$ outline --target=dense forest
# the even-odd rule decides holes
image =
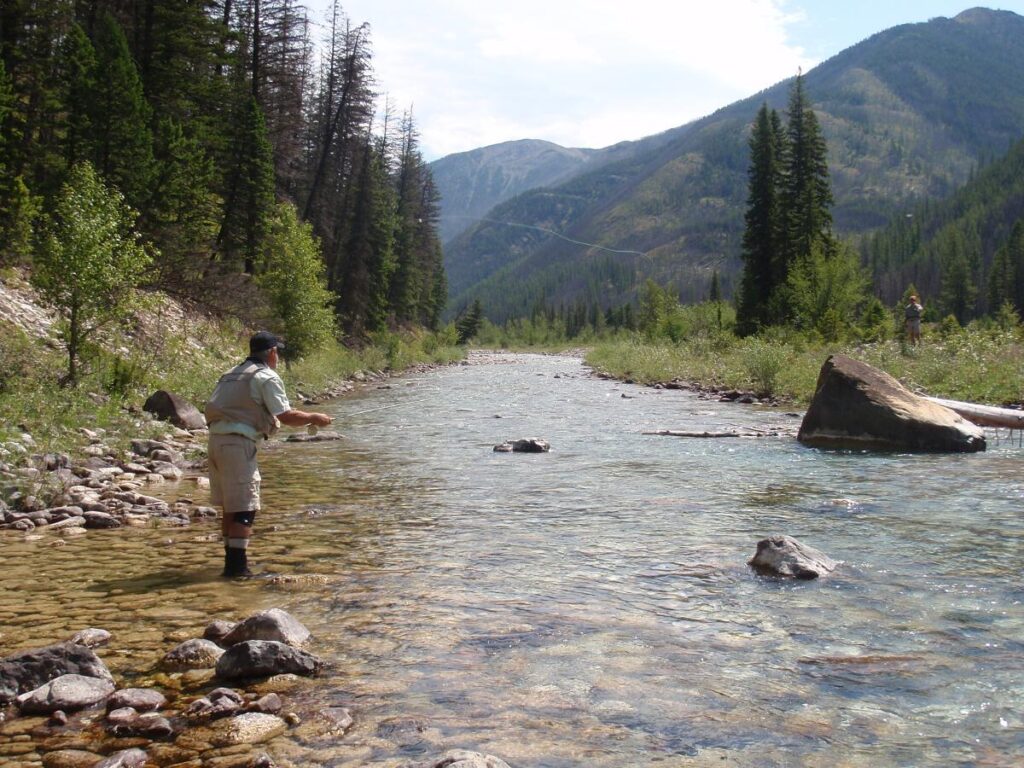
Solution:
[[[942,201],[927,200],[898,217],[888,227],[862,240],[861,252],[875,279],[876,290],[884,297],[898,296],[910,282],[933,300],[929,305],[931,318],[953,314],[961,324],[980,316],[997,314],[1007,301],[1018,313],[1024,315],[1024,140],[1020,140],[1005,155],[982,168],[955,194]]]
[[[314,25],[306,8],[294,0],[5,0],[0,15],[0,266],[41,266],[56,253],[67,260],[77,202],[91,197],[96,181],[124,204],[128,222],[148,256],[140,261],[139,283],[251,321],[294,327],[325,323],[357,338],[384,326],[437,325],[447,294],[438,230],[439,195],[421,154],[412,111],[399,114],[380,95],[374,77],[369,25],[351,21],[336,2],[323,23]]]

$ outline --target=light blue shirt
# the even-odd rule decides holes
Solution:
[[[291,409],[286,393],[283,381],[274,369],[266,366],[258,370],[252,377],[250,381],[250,395],[256,403],[266,408],[269,413],[275,417]],[[229,422],[219,421],[209,426],[209,433],[214,434],[238,434],[258,442],[264,439],[262,435],[250,425],[240,422]]]

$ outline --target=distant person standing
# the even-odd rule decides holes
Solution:
[[[248,566],[247,553],[255,517],[260,508],[260,474],[256,458],[259,444],[276,432],[280,423],[290,426],[328,426],[334,419],[326,414],[305,412],[291,409],[282,380],[276,372],[282,341],[269,332],[261,331],[252,336],[249,343],[250,356],[221,377],[205,409],[209,430],[208,453],[211,501],[223,509],[222,527],[225,551],[224,577],[252,576]]]
[[[910,295],[908,304],[905,309],[905,322],[909,342],[914,345],[919,345],[921,338],[921,320],[924,309],[917,295]]]

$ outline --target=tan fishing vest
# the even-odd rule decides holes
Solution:
[[[243,423],[251,426],[267,439],[278,430],[278,423],[275,417],[262,405],[253,400],[251,393],[252,377],[265,366],[246,360],[220,378],[210,399],[205,406],[205,414],[208,425],[220,421]]]

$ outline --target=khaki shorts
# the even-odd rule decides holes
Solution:
[[[210,434],[208,452],[211,502],[222,507],[225,514],[260,510],[260,487],[261,477],[257,463],[257,444],[252,440],[236,434]]]

